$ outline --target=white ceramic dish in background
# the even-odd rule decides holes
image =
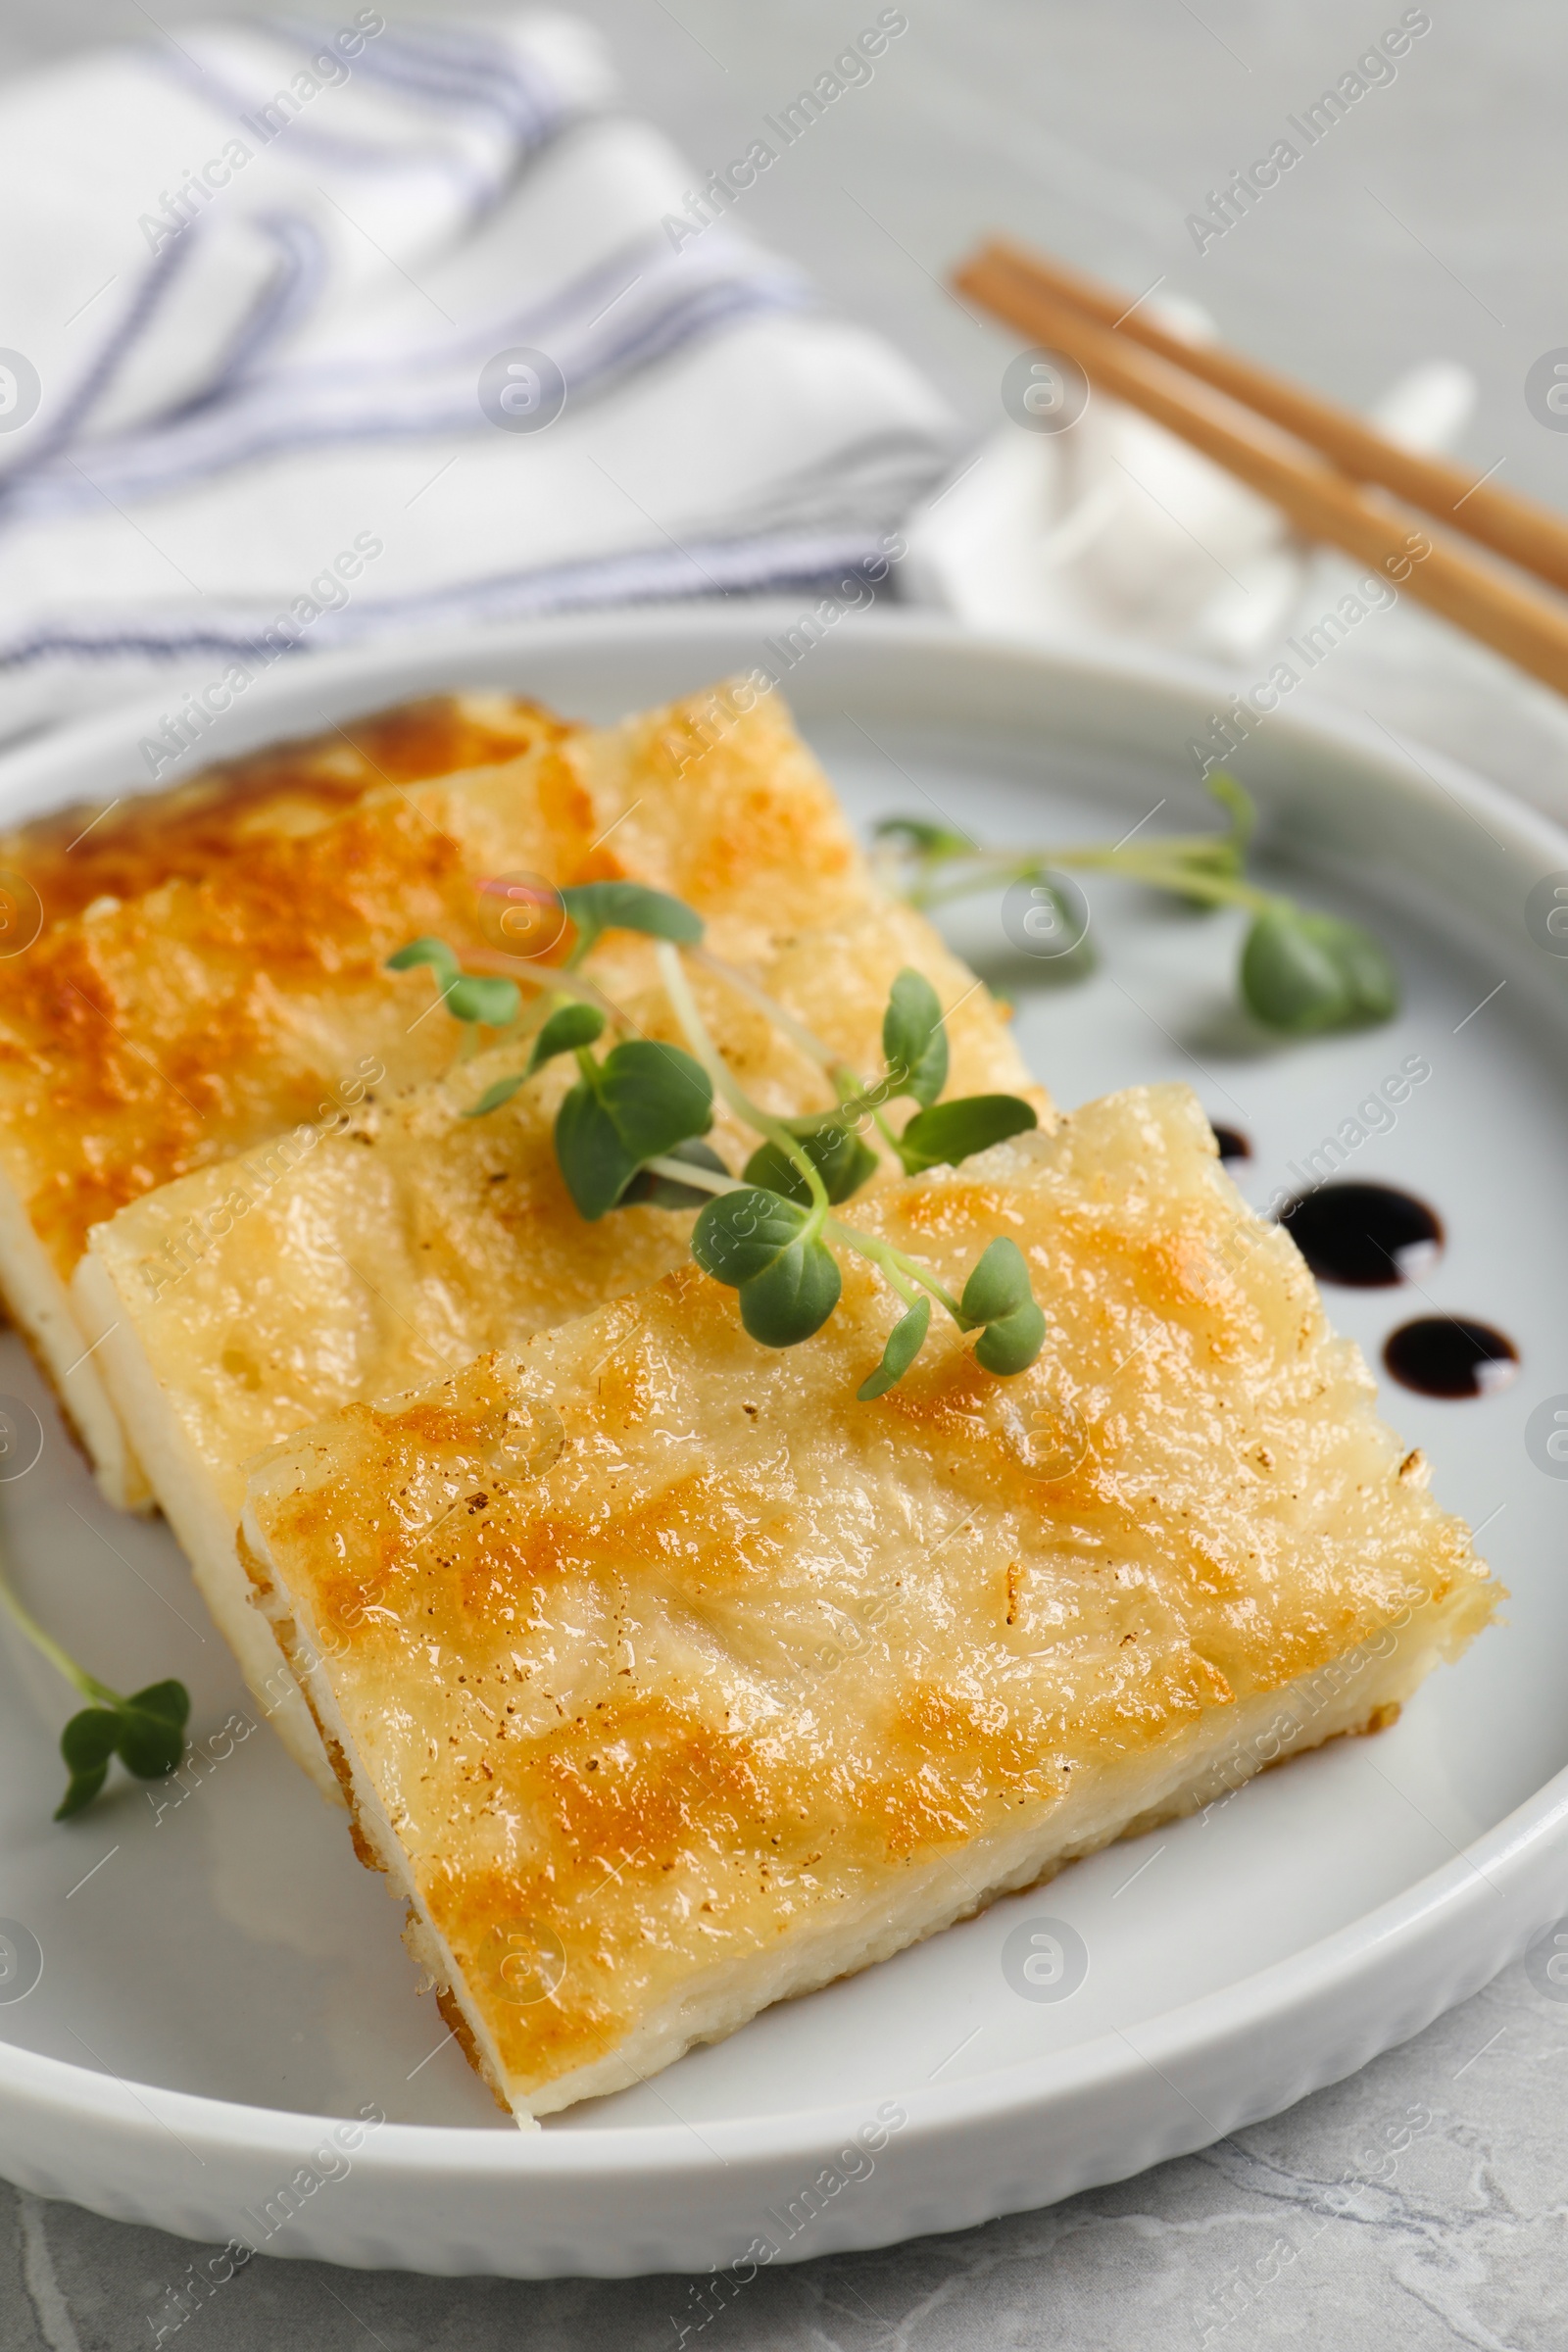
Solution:
[[[34,1603],[98,1671],[125,1685],[178,1672],[195,1693],[190,1792],[129,1786],[67,1830],[50,1825],[66,1693],[42,1664],[9,1645],[0,1657],[0,1911],[37,1938],[43,1975],[24,1998],[0,2001],[0,2170],[29,2188],[198,2237],[362,2265],[525,2275],[710,2268],[764,2239],[783,2260],[973,2224],[1194,2148],[1351,2070],[1482,1984],[1568,1901],[1568,1587],[1561,1562],[1566,1488],[1536,1468],[1523,1442],[1531,1408],[1568,1386],[1568,1261],[1559,1240],[1561,1170],[1568,1158],[1568,965],[1533,945],[1523,920],[1530,886],[1568,864],[1568,836],[1428,755],[1412,760],[1346,723],[1277,716],[1235,763],[1263,804],[1268,840],[1309,897],[1370,913],[1399,953],[1407,1008],[1389,1029],[1261,1051],[1231,1013],[1235,929],[1107,886],[1092,889],[1101,969],[1079,988],[1030,987],[1040,967],[999,960],[995,913],[963,910],[955,936],[1015,1001],[1024,1049],[1065,1104],[1139,1079],[1190,1077],[1213,1117],[1248,1130],[1257,1154],[1241,1179],[1258,1201],[1409,1054],[1432,1064],[1392,1129],[1357,1148],[1352,1172],[1410,1183],[1442,1209],[1449,1246],[1423,1285],[1437,1305],[1500,1323],[1521,1348],[1517,1386],[1476,1403],[1437,1404],[1392,1389],[1386,1410],[1435,1459],[1440,1498],[1472,1518],[1512,1595],[1506,1618],[1377,1740],[1346,1742],[1257,1782],[1211,1815],[1109,1851],[861,1977],[781,2008],[641,2088],[520,2135],[499,2118],[416,1988],[385,1895],[264,1729],[240,1738],[249,1705],[166,1531],[105,1512],[52,1423],[38,1466],[0,1492],[16,1572]],[[1164,799],[1156,829],[1201,809],[1187,744],[1217,699],[1217,681],[1170,662],[1056,659],[923,621],[848,618],[793,668],[787,691],[857,816],[935,806],[995,841],[1124,832]],[[257,683],[207,749],[232,751],[451,683],[507,685],[602,718],[749,666],[798,614],[760,608],[594,618],[300,662]],[[0,818],[127,788],[151,712],[135,710],[54,738],[0,762]],[[1088,1978],[1067,2000],[1020,1998],[1000,1964],[1008,1934],[1042,1917],[1067,1921],[1089,1950]],[[1425,1301],[1411,1291],[1332,1294],[1334,1316],[1368,1348]],[[366,2104],[387,2112],[351,2158],[314,2162],[332,2126]],[[14,1339],[5,1340],[0,1388],[43,1399]],[[877,2153],[840,2156],[878,2113],[895,2124]],[[270,2235],[266,2210],[290,2181],[297,2212]]]

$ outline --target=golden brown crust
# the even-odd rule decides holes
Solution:
[[[76,1262],[88,1227],[161,1182],[322,1113],[323,1104],[364,1080],[363,1062],[392,1070],[433,1061],[444,1042],[435,1023],[431,1050],[407,1035],[430,995],[427,975],[384,973],[385,956],[419,930],[443,933],[462,951],[484,945],[465,844],[431,825],[403,794],[374,795],[333,824],[306,837],[267,843],[220,875],[163,884],[145,897],[54,928],[15,961],[0,1025],[1,1148],[39,1236],[64,1274]],[[566,858],[586,846],[579,820]]]
[[[739,2019],[710,1988],[735,1978],[764,1985],[791,1950],[833,1949],[834,1920],[866,1920],[853,1965],[988,1899],[1000,1882],[964,1862],[1036,1826],[1039,1844],[1007,1886],[1190,1805],[1205,1742],[1290,1699],[1294,1728],[1243,1755],[1238,1777],[1350,1725],[1376,1726],[1398,1695],[1375,1661],[1409,1642],[1406,1683],[1484,1625],[1497,1598],[1462,1529],[1405,1478],[1356,1351],[1329,1332],[1309,1277],[1286,1235],[1253,1219],[1215,1163],[1211,1136],[1186,1089],[1136,1090],[1076,1114],[1056,1132],[856,1202],[852,1221],[923,1255],[951,1289],[999,1232],[1023,1248],[1052,1324],[1038,1364],[1006,1382],[985,1373],[951,1325],[937,1332],[902,1387],[870,1406],[855,1400],[898,1308],[861,1260],[847,1264],[842,1308],[810,1343],[777,1354],[745,1338],[730,1295],[687,1266],[642,1294],[391,1406],[354,1405],[256,1470],[247,1522],[288,1605],[304,1610],[364,1783],[395,1830],[418,1895],[519,2098],[602,2070],[652,2033],[722,2032]],[[508,1414],[528,1419],[548,1401],[564,1442],[537,1476],[509,1470]],[[512,1951],[559,1954],[560,1984],[520,2002],[501,1973]],[[929,1906],[883,1942],[906,1886],[930,1886]]]
[[[492,2070],[482,2054],[467,2019],[451,1987],[438,1984],[433,1988],[437,2008],[470,2066],[486,2084],[501,2112],[510,2115],[512,2111],[503,2087],[495,2082]]]
[[[256,1181],[248,1161],[204,1171],[133,1204],[93,1238],[93,1265],[110,1270],[114,1302],[103,1318],[136,1334],[138,1393],[125,1400],[132,1419],[149,1376],[233,1522],[243,1496],[239,1464],[262,1447],[355,1398],[394,1394],[654,1281],[687,1257],[691,1215],[637,1206],[585,1225],[568,1198],[553,1152],[553,1119],[575,1071],[563,1060],[483,1121],[463,1115],[492,1079],[515,1072],[516,1050],[503,1047],[442,1082],[377,1103],[272,1181]],[[912,910],[872,901],[850,917],[794,937],[757,975],[856,1068],[876,1067],[886,995],[901,965],[922,969],[956,1011],[951,1023],[953,1093],[1022,1089],[1047,1107],[980,989]],[[732,986],[698,971],[693,983],[719,1048],[754,1096],[782,1111],[831,1103],[824,1075]],[[607,986],[645,1036],[679,1039],[645,942],[607,950]],[[757,1141],[722,1107],[710,1139],[730,1166],[742,1167]],[[112,1343],[103,1359],[112,1384],[120,1380],[121,1354]],[[139,1441],[152,1460],[162,1452],[145,1427]]]
[[[105,895],[129,900],[172,880],[195,881],[230,866],[269,837],[296,836],[333,819],[377,786],[417,782],[514,759],[535,742],[560,741],[575,730],[535,704],[510,698],[442,696],[365,715],[314,737],[293,740],[210,766],[170,788],[100,803],[77,803],[0,835],[0,869],[21,874],[35,889],[47,923],[69,919]]]
[[[10,965],[0,1020],[0,1163],[61,1276],[68,1280],[90,1227],[156,1187],[359,1100],[368,1068],[404,1084],[434,1074],[452,1055],[447,1024],[432,1018],[428,972],[387,973],[385,956],[417,933],[439,933],[464,955],[493,946],[476,885],[483,876],[526,870],[559,883],[629,872],[713,909],[730,947],[772,946],[793,926],[864,902],[865,872],[826,782],[771,696],[712,749],[683,764],[679,711],[591,735],[536,728],[522,752],[502,764],[416,786],[377,785],[331,821],[301,833],[263,830],[218,867],[120,900],[101,900],[49,929]]]

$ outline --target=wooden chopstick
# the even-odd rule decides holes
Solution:
[[[1303,535],[1339,546],[1405,588],[1411,595],[1566,696],[1568,692],[1568,610],[1505,577],[1459,547],[1413,526],[1412,514],[1354,481],[1233,395],[1196,377],[1188,347],[1172,337],[1170,358],[1107,327],[989,251],[963,266],[955,285],[1009,323],[1078,363],[1093,386],[1129,403],[1200,450],[1281,509]]]
[[[1411,504],[1559,588],[1568,588],[1568,521],[1441,458],[1418,455],[1388,441],[1352,414],[1220,346],[1189,344],[1106,287],[1055,259],[996,239],[968,267],[1007,272],[1156,353],[1292,433],[1356,480],[1381,484]]]

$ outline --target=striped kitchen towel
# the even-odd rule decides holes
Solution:
[[[613,77],[595,34],[575,19],[541,17],[392,26],[369,5],[331,24],[214,24],[68,62],[0,90],[0,739],[220,657],[317,648],[592,604],[806,584],[864,562],[952,454],[952,420],[914,370],[875,336],[819,313],[798,273],[693,205],[694,172],[656,130],[612,110]]]

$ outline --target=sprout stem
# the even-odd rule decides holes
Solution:
[[[802,1052],[837,1081],[843,1076],[854,1078],[838,1055],[747,973],[700,946],[687,951],[694,962],[733,987],[781,1029]]]
[[[973,1327],[958,1303],[939,1281],[913,1259],[890,1245],[876,1240],[837,1218],[827,1218],[825,1232],[858,1254],[877,1264],[900,1297],[909,1305],[916,1303],[911,1286],[916,1284],[935,1298],[963,1331]]]
[[[0,1559],[0,1602],[26,1639],[83,1697],[98,1703],[117,1705],[122,1703],[122,1695],[101,1683],[78,1664],[61,1644],[37,1621],[16,1593]]]
[[[537,966],[524,959],[485,950],[466,951],[467,967],[475,971],[510,977],[524,986],[554,993],[565,999],[586,1003],[602,1012],[607,1019],[630,1034],[640,1034],[639,1024],[592,982],[560,966]]]
[[[715,1088],[738,1116],[780,1150],[806,1181],[812,1204],[812,1219],[800,1237],[803,1242],[813,1240],[822,1228],[829,1205],[827,1191],[816,1167],[799,1140],[745,1094],[719,1054],[699,1010],[674,946],[662,940],[656,943],[656,954],[667,993],[692,1051],[708,1072]]]
[[[1118,871],[1131,880],[1216,905],[1239,905],[1256,911],[1289,902],[1237,876],[1222,874],[1196,860],[1213,856],[1216,836],[1193,836],[1130,850],[1091,845],[980,858],[963,876],[940,886],[928,881],[917,884],[909,894],[910,903],[925,909],[1004,884],[1032,878],[1047,871],[1075,868]]]
[[[802,1052],[831,1077],[842,1109],[868,1112],[876,1129],[893,1153],[897,1154],[897,1139],[873,1099],[877,1088],[867,1086],[858,1073],[746,972],[702,948],[687,950],[693,961],[734,987],[785,1033]],[[879,1099],[887,1100],[885,1089]]]
[[[929,1292],[964,1330],[972,1327],[958,1303],[943,1286],[911,1257],[835,1217],[827,1217],[822,1229],[825,1235],[878,1265],[895,1292],[910,1306],[917,1302],[918,1288]],[[747,1189],[744,1181],[662,1154],[643,1163],[654,1174],[717,1196]]]
[[[659,1155],[644,1161],[643,1166],[654,1174],[680,1184],[718,1195],[748,1189],[743,1180],[668,1155]]]

